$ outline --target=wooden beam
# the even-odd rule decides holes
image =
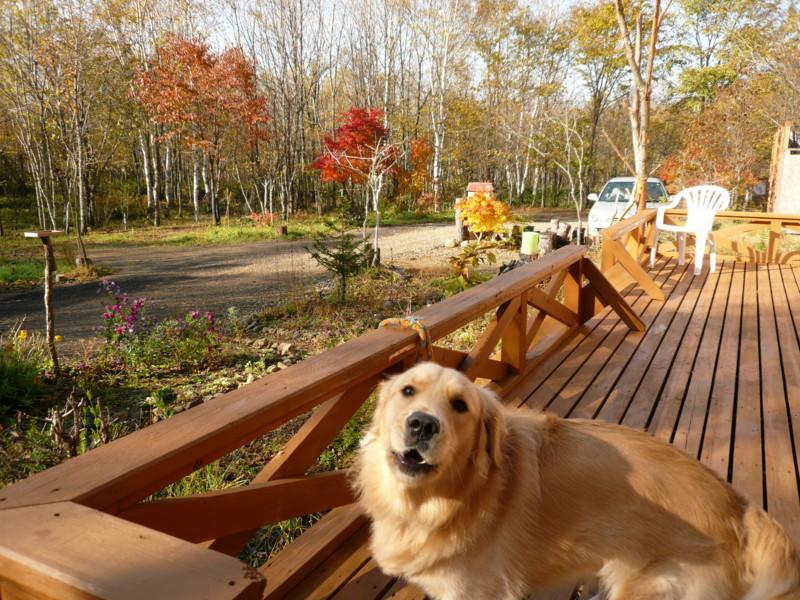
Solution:
[[[469,353],[439,346],[433,346],[433,358],[434,362],[446,367],[458,369]],[[488,358],[479,365],[477,376],[479,378],[483,378],[495,381],[501,381],[508,373],[509,365],[497,360]]]
[[[621,291],[631,285],[636,283],[636,281],[621,264],[617,263],[607,271],[602,271],[605,277],[616,290]]]
[[[603,304],[612,308],[628,326],[632,330],[643,332],[646,328],[645,324],[624,298],[609,282],[590,260],[584,259],[583,271],[597,295]]]
[[[583,286],[582,268],[581,261],[569,266],[567,279],[565,279],[563,289],[564,305],[570,309],[576,316],[579,312],[580,302],[580,291]]]
[[[511,322],[502,335],[501,361],[510,366],[513,371],[518,373],[524,371],[527,347],[527,310],[530,293],[540,293],[545,300],[549,300],[544,293],[536,288],[532,289],[522,293],[520,296],[516,312]]]
[[[796,214],[786,213],[731,211],[720,211],[715,214],[715,220],[740,221],[747,221],[755,223],[763,223],[768,224],[777,221],[783,223],[800,225],[800,215]],[[684,209],[668,209],[665,214],[669,216],[686,216],[688,210]]]
[[[102,598],[108,600],[139,600],[159,598],[211,598],[228,599],[261,598],[265,585],[263,577],[237,560],[84,506],[67,502],[0,511],[0,579],[32,591],[37,597],[67,599]]]
[[[778,221],[773,221],[770,225],[770,229],[767,256],[767,262],[773,265],[776,261],[776,257],[778,249],[778,245],[781,238],[781,223]]]
[[[531,313],[528,318],[529,325],[527,326],[526,343],[526,348],[530,348],[534,339],[540,331],[548,315],[543,311],[537,309],[535,313]],[[545,294],[552,300],[556,298],[569,272],[565,269],[554,275],[549,282],[545,290]]]
[[[747,224],[736,225],[728,228],[720,229],[711,232],[711,235],[717,245],[729,246],[731,238],[738,235],[763,228],[764,224],[745,223]]]
[[[528,291],[527,299],[527,303],[539,309],[564,324],[570,326],[578,322],[578,315],[567,307],[553,299],[548,294],[537,288],[533,288]]]
[[[664,294],[660,287],[650,278],[648,274],[642,267],[626,250],[620,243],[615,240],[608,239],[604,241],[606,249],[613,253],[613,255],[650,297],[656,300],[663,301],[665,298]]]
[[[369,396],[377,383],[379,378],[371,378],[327,401],[316,409],[312,415],[299,430],[250,483],[262,483],[288,477],[300,477],[312,466],[322,452],[333,440]],[[256,531],[250,530],[215,540],[209,545],[211,549],[231,555],[238,555]]]
[[[646,209],[646,210],[638,212],[633,216],[626,219],[603,230],[602,235],[603,242],[608,239],[619,240],[627,233],[639,228],[649,221],[654,221],[657,213],[657,209]]]
[[[516,297],[498,308],[496,316],[483,332],[475,346],[465,358],[459,369],[464,373],[466,377],[472,380],[476,379],[482,363],[487,360],[503,334],[512,321],[520,306],[520,298]]]
[[[120,518],[193,542],[199,542],[255,529],[264,525],[353,503],[355,499],[345,471],[341,470],[302,478],[284,479],[204,494],[146,502],[138,504],[120,513]]]
[[[329,557],[349,539],[367,526],[367,519],[357,504],[335,509],[326,515],[269,561],[260,571],[267,580],[265,599],[274,600],[286,598],[289,592]]]

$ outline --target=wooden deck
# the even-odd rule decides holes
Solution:
[[[716,273],[693,276],[693,265],[678,266],[676,260],[663,260],[649,273],[665,292],[666,302],[653,300],[637,286],[627,290],[626,299],[648,327],[646,332],[632,331],[608,308],[583,325],[584,331],[505,394],[507,403],[550,411],[569,418],[594,418],[642,429],[687,451],[728,481],[749,500],[762,505],[781,523],[800,546],[800,483],[797,448],[800,441],[800,267],[722,261]],[[286,595],[290,598],[422,598],[422,594],[411,586],[382,575],[367,551],[368,527],[362,523],[325,563]],[[570,598],[573,586],[536,595],[537,600]],[[339,515],[328,516],[332,524]]]

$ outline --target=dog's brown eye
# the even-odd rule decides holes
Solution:
[[[412,397],[415,393],[415,388],[412,386],[405,386],[402,390],[402,394],[407,397]]]
[[[455,399],[451,400],[451,405],[453,409],[457,412],[462,413],[467,411],[468,407],[465,401],[459,397]]]

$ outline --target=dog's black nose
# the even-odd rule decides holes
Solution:
[[[440,423],[434,416],[421,412],[413,412],[406,420],[406,434],[407,440],[411,443],[428,441],[440,432]]]

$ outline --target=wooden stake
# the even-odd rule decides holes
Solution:
[[[44,303],[45,307],[46,327],[46,339],[52,362],[54,372],[57,376],[60,370],[56,347],[55,336],[54,314],[52,304],[52,290],[54,282],[54,274],[56,270],[56,263],[52,245],[50,240],[51,236],[61,233],[57,231],[39,231],[37,232],[25,232],[23,237],[34,238],[39,238],[43,245],[45,261]]]

